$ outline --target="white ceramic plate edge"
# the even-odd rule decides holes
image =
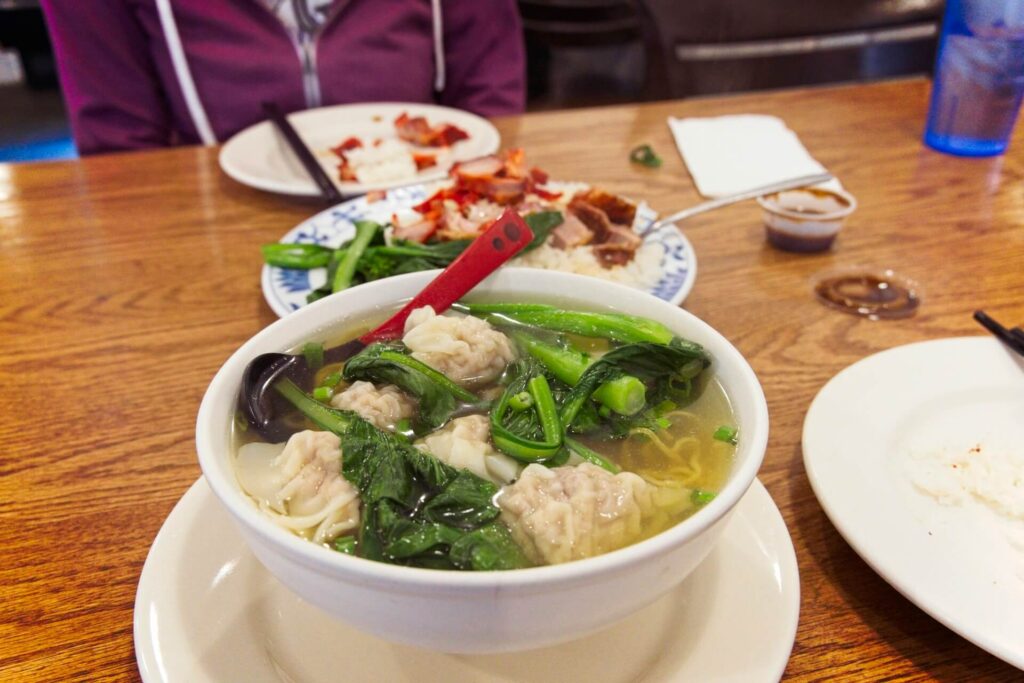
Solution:
[[[415,115],[423,114],[429,117],[458,118],[464,128],[467,122],[471,122],[478,145],[477,152],[469,156],[482,156],[496,152],[500,146],[500,135],[495,127],[486,119],[470,112],[431,104],[419,103],[378,102],[334,105],[299,111],[288,114],[288,119],[301,135],[306,122],[321,117],[327,113],[358,112],[365,109],[379,115],[383,111],[388,111],[382,116],[391,116],[394,111],[406,110]],[[319,190],[311,179],[303,178],[301,182],[295,179],[282,180],[248,172],[234,159],[246,145],[257,145],[277,134],[268,121],[260,121],[233,135],[224,143],[218,154],[218,162],[223,172],[237,182],[263,191],[294,196],[314,197],[319,196]],[[338,181],[329,174],[341,192],[347,194],[362,193],[414,182],[430,182],[447,176],[447,170],[423,171],[413,179],[406,179],[396,183],[374,184],[364,184]],[[342,131],[339,135],[339,140],[345,135]]]
[[[801,445],[805,470],[816,498],[832,524],[843,538],[866,564],[898,592],[917,607],[952,631],[1002,660],[1020,669],[1024,669],[1024,652],[1016,652],[1003,642],[968,628],[942,604],[936,604],[932,597],[904,578],[901,572],[874,552],[869,539],[865,538],[852,520],[847,520],[830,502],[829,493],[813,456],[809,456],[808,441],[809,425],[820,419],[818,415],[823,412],[832,392],[850,376],[863,370],[867,363],[878,362],[916,347],[945,343],[978,343],[998,346],[998,342],[991,337],[973,336],[930,340],[906,344],[877,352],[852,363],[834,376],[818,391],[805,416],[802,433]]]
[[[780,586],[780,600],[786,604],[778,613],[778,623],[772,623],[771,636],[775,643],[770,656],[753,672],[748,671],[734,672],[722,680],[744,683],[751,681],[778,681],[784,673],[794,644],[798,624],[800,604],[800,587],[797,561],[792,541],[781,514],[763,485],[755,479],[724,534],[723,541],[730,535],[730,528],[745,524],[765,547],[773,547],[777,562],[773,573]],[[172,679],[162,656],[160,644],[161,635],[156,628],[155,613],[158,596],[165,595],[160,581],[177,578],[178,567],[158,567],[161,561],[174,552],[173,546],[181,530],[176,527],[176,522],[187,515],[191,509],[207,502],[224,515],[224,520],[234,532],[234,526],[219,508],[204,478],[200,477],[177,502],[155,538],[146,558],[137,588],[133,622],[133,637],[137,663],[144,683],[169,683]],[[669,673],[657,680],[679,681]],[[729,657],[729,648],[721,648],[722,656]],[[734,590],[743,591],[743,586],[733,586]]]
[[[686,264],[686,273],[678,287],[666,301],[674,305],[681,305],[692,290],[697,277],[698,261],[695,249],[685,234],[675,223],[664,225],[653,236],[663,233],[672,241],[677,241],[677,250],[683,255],[678,261]],[[327,221],[330,217],[344,213],[350,214],[353,218],[366,215],[360,205],[366,198],[357,198],[321,211],[295,225],[280,238],[279,242],[290,241],[291,236],[303,230],[311,229],[316,231],[318,225]],[[278,317],[284,317],[294,311],[281,297],[274,283],[274,274],[284,269],[276,268],[263,264],[260,273],[261,290],[267,304]],[[658,292],[660,281],[649,288],[641,290],[659,298],[663,298]],[[421,187],[417,185],[401,189],[397,192],[415,192]],[[652,223],[658,215],[644,205]],[[393,202],[406,203],[400,199],[393,199],[389,192],[387,200],[389,204]],[[663,267],[669,255],[664,253],[659,267]],[[598,277],[580,275],[601,281],[609,281]],[[555,183],[551,185],[556,188],[559,184],[572,185],[575,183]],[[515,262],[510,262],[511,266],[517,266]],[[429,195],[429,188],[423,195]]]

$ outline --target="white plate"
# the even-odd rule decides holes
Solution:
[[[814,491],[833,524],[861,557],[902,594],[955,632],[1018,668],[1024,668],[1024,544],[1024,528],[972,499],[958,505],[943,505],[915,487],[910,469],[911,459],[944,448],[979,442],[1008,442],[1024,448],[1024,360],[990,337],[967,337],[917,343],[880,352],[848,367],[827,383],[814,400],[806,416],[803,433],[804,463]]]
[[[496,128],[487,120],[465,111],[435,105],[404,103],[368,103],[317,108],[289,114],[288,119],[321,163],[330,178],[337,180],[337,157],[329,150],[353,135],[363,140],[396,138],[393,120],[404,111],[413,116],[425,116],[431,125],[446,123],[453,124],[466,132],[470,138],[455,143],[450,149],[452,161],[465,160],[497,152],[500,144],[500,136]],[[318,196],[319,190],[281,136],[269,122],[264,121],[249,127],[231,137],[221,150],[219,160],[222,170],[238,182],[263,190],[291,195]],[[420,172],[415,178],[388,185],[366,185],[354,182],[336,182],[341,193],[353,194],[414,181],[424,182],[446,177],[448,168],[434,167]]]
[[[361,197],[323,211],[299,224],[280,239],[282,243],[312,243],[335,247],[353,238],[355,230],[353,220],[368,220],[380,223],[391,223],[393,215],[405,216],[415,215],[411,208],[426,199],[437,188],[436,184],[431,186],[415,185],[390,190],[383,199],[370,203]],[[676,305],[681,304],[692,288],[697,274],[696,255],[690,242],[674,224],[669,224],[647,235],[645,243],[659,242],[665,249],[659,267],[658,279],[648,290],[651,294]],[[301,270],[277,268],[264,265],[261,274],[261,284],[265,299],[273,311],[281,317],[306,305],[306,295],[326,282],[326,269]],[[657,219],[657,214],[644,204],[639,204],[634,228],[641,232]],[[580,187],[576,184],[551,182],[547,186],[552,189]]]
[[[203,480],[199,479],[176,505],[152,545],[141,575],[135,605],[134,632],[136,654],[143,681],[153,683],[293,682],[348,681],[482,682],[487,681],[687,681],[777,682],[786,666],[795,635],[799,606],[799,581],[794,551],[786,526],[766,490],[756,480],[740,503],[713,552],[678,589],[612,628],[574,643],[525,653],[483,656],[448,655],[385,642],[336,622],[282,587],[260,566]]]

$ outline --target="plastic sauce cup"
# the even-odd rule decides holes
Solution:
[[[854,211],[857,205],[855,198],[845,191],[819,188],[804,188],[776,193],[756,198],[761,207],[768,241],[774,246],[787,251],[804,252],[822,251],[831,247],[846,218]]]

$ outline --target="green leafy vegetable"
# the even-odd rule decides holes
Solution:
[[[462,404],[483,405],[479,397],[464,389],[436,370],[404,353],[397,347],[377,343],[369,346],[346,362],[343,373],[344,380],[362,380],[394,384],[418,399],[419,408],[417,431],[436,429],[448,421],[454,411]]]
[[[630,162],[652,168],[659,168],[662,164],[662,160],[654,151],[650,144],[643,144],[634,148],[630,153]]]
[[[342,437],[343,475],[358,487],[365,507],[359,549],[363,557],[412,566],[481,570],[509,569],[527,566],[527,561],[504,525],[497,521],[500,511],[492,500],[498,489],[495,485],[465,470],[457,470],[359,419]]]
[[[530,243],[525,246],[521,253],[526,253],[541,246],[546,241],[552,230],[562,223],[564,220],[562,213],[558,211],[541,211],[528,214],[524,217],[524,221],[530,228],[534,236]]]
[[[354,414],[329,408],[304,393],[291,380],[284,378],[274,384],[274,388],[314,422],[340,436],[343,454],[342,474],[359,489],[363,504],[363,519],[357,540],[337,539],[332,545],[336,551],[353,553],[368,559],[427,568],[477,570],[498,570],[524,567],[530,565],[508,530],[498,519],[501,510],[492,502],[498,487],[466,470],[458,470],[415,448],[399,437],[380,430]]]
[[[391,245],[385,245],[379,230],[356,260],[354,272],[351,277],[350,285],[366,282],[406,273],[445,267],[461,254],[472,240],[456,240],[426,244],[399,240]],[[307,295],[307,302],[310,303],[331,293],[340,263],[345,260],[354,240],[351,240],[333,253],[326,265],[327,273],[326,284]]]
[[[424,244],[399,240],[393,245],[372,246],[367,249],[357,265],[357,272],[365,282],[406,273],[446,267],[466,249],[472,240],[466,239]]]
[[[672,388],[672,382],[689,382],[710,364],[710,359],[700,346],[691,343],[666,345],[646,342],[623,345],[614,349],[589,366],[580,380],[570,391],[561,408],[562,424],[571,424],[588,399],[600,385],[624,375],[634,376],[650,385],[650,394],[659,398]]]

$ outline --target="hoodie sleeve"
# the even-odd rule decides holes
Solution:
[[[148,37],[125,0],[41,0],[53,43],[62,87],[76,144],[80,155],[170,145],[171,129],[168,105],[153,63]]]
[[[468,110],[486,116],[495,116],[521,113],[525,105],[525,50],[520,19],[514,0],[441,0],[445,59],[445,85],[440,98],[442,104]]]

